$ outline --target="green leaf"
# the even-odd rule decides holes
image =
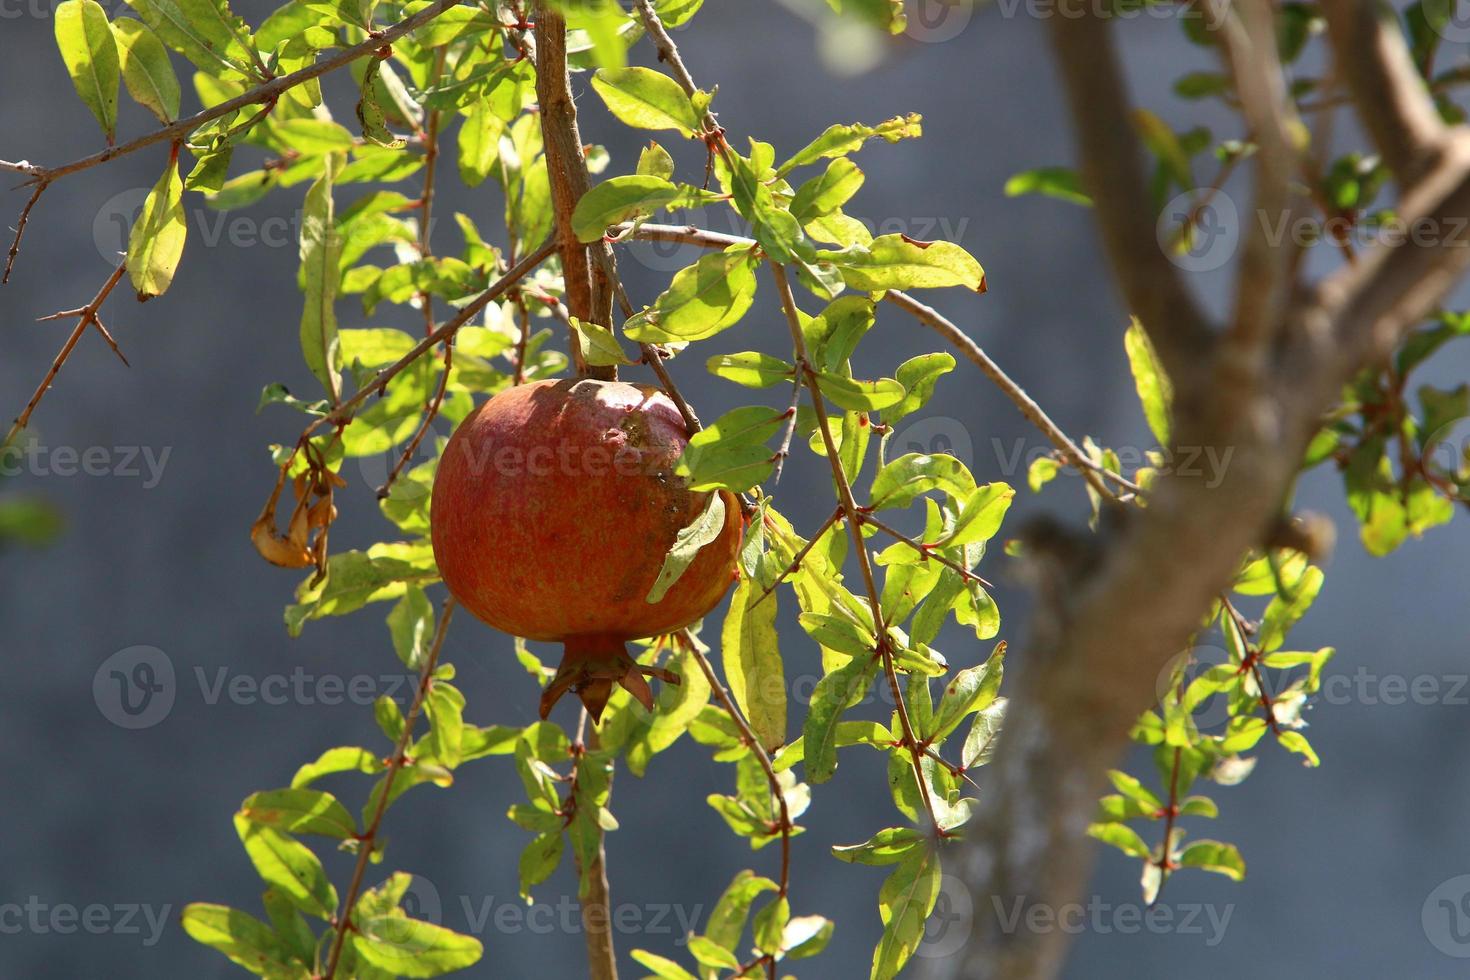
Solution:
[[[736,245],[729,250],[704,255],[694,264],[677,272],[666,291],[659,296],[652,307],[629,319],[624,325],[624,331],[629,338],[642,343],[689,342],[708,338],[736,324],[749,309],[755,296],[756,285],[751,248]]]
[[[666,179],[653,176],[636,174],[615,177],[593,187],[577,202],[572,218],[573,228],[580,242],[595,242],[603,237],[608,227],[638,217],[645,217],[680,197],[680,188]]]
[[[95,117],[105,134],[109,145],[113,143],[116,125],[118,85],[120,69],[119,54],[105,9],[94,0],[65,0],[57,6],[54,16],[54,32],[57,45],[77,93]]]
[[[1291,627],[1305,615],[1321,590],[1324,575],[1320,568],[1312,566],[1305,571],[1293,589],[1289,600],[1284,600],[1279,596],[1272,599],[1264,613],[1258,638],[1260,649],[1268,653],[1279,649]]]
[[[1145,860],[1149,859],[1150,853],[1148,846],[1133,828],[1121,823],[1094,823],[1088,829],[1089,835],[1120,850],[1127,855]]]
[[[300,236],[300,260],[304,275],[305,299],[299,329],[301,347],[307,367],[323,385],[334,405],[342,394],[340,372],[343,364],[334,305],[340,281],[340,260],[343,243],[334,221],[333,184],[337,167],[337,156],[329,155],[323,173],[306,194]]]
[[[978,486],[960,501],[959,511],[952,530],[934,544],[938,547],[950,547],[988,541],[997,533],[1016,493],[1008,484],[997,482]]]
[[[581,339],[583,354],[587,363],[593,366],[628,365],[634,363],[627,355],[610,329],[601,325],[571,317],[570,323]]]
[[[880,138],[892,144],[904,138],[918,138],[922,133],[922,117],[915,112],[903,117],[894,117],[876,126],[868,126],[863,124],[833,125],[777,169],[777,176],[783,176],[793,169],[826,158],[842,157],[858,149],[869,139]]]
[[[1236,881],[1243,880],[1246,871],[1245,864],[1237,848],[1233,845],[1212,840],[1198,840],[1185,847],[1178,857],[1178,863],[1184,867],[1194,867],[1222,874]]]
[[[736,492],[748,490],[769,476],[774,467],[774,455],[765,442],[782,429],[787,415],[782,411],[763,406],[751,406],[732,410],[694,435],[676,464],[675,473],[688,481],[691,489],[704,490],[723,488]]]
[[[667,180],[672,180],[675,170],[675,165],[670,153],[655,141],[650,141],[649,145],[642,150],[635,171],[638,174],[658,177]]]
[[[688,943],[688,950],[702,966],[718,969],[735,970],[739,968],[739,962],[733,952],[718,945],[704,936],[692,936]]]
[[[833,372],[822,371],[817,373],[818,386],[826,397],[839,407],[853,411],[869,411],[882,409],[902,401],[907,393],[903,385],[894,379],[885,378],[869,381],[856,380]]]
[[[113,22],[111,26],[120,59],[122,78],[132,98],[166,124],[178,117],[181,97],[180,86],[166,50],[156,34],[140,21],[129,18]]]
[[[184,931],[196,941],[219,951],[234,963],[258,975],[278,980],[307,980],[310,974],[305,964],[293,959],[275,932],[263,922],[242,911],[216,904],[192,903],[183,910],[181,920]]]
[[[357,834],[357,825],[348,810],[332,795],[321,791],[301,788],[291,788],[254,793],[242,803],[239,814],[250,822],[292,834],[313,833],[344,840],[352,839]]]
[[[501,138],[505,130],[505,123],[487,100],[472,104],[457,135],[458,167],[462,181],[469,187],[478,187],[493,170],[499,157]]]
[[[695,976],[673,961],[666,958],[641,949],[635,949],[631,951],[632,958],[639,964],[652,971],[652,976],[660,980],[699,980]]]
[[[895,977],[915,951],[925,935],[925,923],[937,900],[941,883],[941,868],[937,854],[927,847],[910,854],[886,879],[879,893],[879,912],[885,928],[873,955],[871,980],[890,980]]]
[[[838,845],[831,848],[833,856],[846,862],[870,865],[887,865],[897,863],[909,855],[915,848],[924,846],[926,838],[919,830],[906,828],[891,828],[880,831],[867,841],[854,845]]]
[[[328,558],[328,575],[321,581],[307,580],[296,592],[297,603],[286,610],[285,621],[291,636],[299,635],[305,621],[326,616],[343,615],[361,608],[368,603],[400,598],[411,584],[422,585],[437,581],[438,574],[430,553],[420,560],[408,560],[394,556],[394,549],[379,545],[367,552],[354,551],[340,552]]]
[[[835,264],[847,285],[855,289],[872,291],[960,286],[980,292],[985,292],[985,276],[982,266],[961,247],[948,241],[917,242],[896,234],[877,237],[866,247],[857,246],[841,252],[818,253]]]
[[[692,523],[679,531],[673,544],[665,557],[659,573],[644,601],[651,604],[659,603],[693,562],[702,548],[718,538],[726,526],[726,505],[723,493],[710,493],[706,507]]]
[[[165,43],[210,75],[227,77],[231,74],[253,76],[258,59],[248,27],[230,10],[227,0],[126,0],[129,4]]]
[[[1146,333],[1138,320],[1134,317],[1125,333],[1125,346],[1139,399],[1151,431],[1162,446],[1169,446],[1173,392],[1171,383]]]
[[[815,219],[827,216],[840,209],[861,187],[865,179],[863,172],[847,158],[842,157],[833,161],[822,175],[810,179],[798,188],[790,206],[791,213],[803,224]]]
[[[235,827],[249,858],[262,879],[276,888],[301,910],[324,920],[330,919],[337,909],[338,897],[319,860],[311,850],[288,836],[269,827],[252,822],[241,815],[235,817]]]
[[[766,388],[782,382],[792,382],[795,377],[795,368],[793,364],[760,352],[747,351],[733,354],[716,355],[708,359],[706,366],[711,374],[750,388]]]
[[[1146,109],[1133,109],[1132,118],[1134,127],[1143,142],[1158,160],[1163,171],[1183,190],[1192,190],[1195,185],[1191,170],[1189,154],[1185,151],[1176,133],[1157,115]]]
[[[842,616],[803,611],[799,617],[799,623],[811,636],[826,648],[860,658],[871,656],[876,648],[876,639],[871,631]]]
[[[750,870],[743,870],[737,874],[721,896],[710,915],[705,934],[706,938],[719,948],[733,949],[739,945],[752,903],[762,892],[778,890],[776,883],[768,878],[757,876]]]
[[[993,755],[997,739],[1002,728],[1007,702],[1007,698],[996,698],[991,704],[976,714],[962,749],[961,764],[968,769],[987,764]]]
[[[356,930],[352,935],[352,943],[359,956],[368,963],[395,976],[418,978],[431,977],[470,966],[479,961],[484,950],[479,940],[431,923],[410,918],[400,913],[355,919]]]
[[[435,680],[431,684],[425,705],[430,720],[433,746],[432,760],[449,768],[456,767],[461,762],[464,726],[463,713],[465,698],[457,688],[443,680]]]
[[[757,950],[765,954],[774,956],[781,951],[785,930],[790,918],[790,908],[788,899],[784,896],[780,896],[770,902],[756,914],[753,924],[753,936]]]
[[[406,667],[416,671],[421,667],[431,647],[435,629],[435,617],[432,605],[422,588],[416,584],[408,587],[403,596],[386,618],[396,655]]]
[[[917,356],[904,362],[897,370],[896,379],[906,390],[905,398],[883,410],[883,420],[892,426],[924,406],[930,399],[939,378],[954,369],[956,363],[954,357],[947,353],[940,352]]]
[[[875,474],[871,492],[873,509],[905,508],[917,497],[925,493],[937,490],[955,498],[964,499],[976,490],[974,479],[962,462],[947,454],[907,454],[890,462]]]
[[[959,672],[946,686],[939,705],[928,725],[924,726],[923,738],[933,740],[942,739],[955,729],[968,714],[988,708],[996,699],[1003,678],[1005,646],[999,643],[992,655],[985,663]]]
[[[1184,99],[1194,100],[1227,94],[1231,88],[1230,78],[1222,73],[1203,71],[1188,72],[1173,83],[1173,93]]]
[[[1316,767],[1320,765],[1320,758],[1305,736],[1301,732],[1287,730],[1279,733],[1278,741],[1281,746],[1289,751],[1302,755],[1304,759],[1303,764],[1309,767]]]
[[[325,751],[313,762],[301,766],[293,777],[291,784],[293,788],[301,788],[326,775],[343,772],[355,771],[367,774],[374,774],[383,770],[384,766],[377,755],[362,747],[337,747]]]
[[[774,592],[762,598],[763,592],[752,579],[742,574],[733,596],[721,633],[721,647],[725,673],[731,693],[761,744],[768,751],[774,751],[786,741],[787,709],[786,685],[776,626],[777,596]]]
[[[1019,173],[1011,177],[1004,186],[1004,193],[1011,197],[1033,194],[1040,194],[1083,206],[1091,206],[1093,202],[1088,194],[1082,189],[1079,177],[1072,168],[1051,166],[1037,168]]]
[[[701,126],[689,98],[674,80],[656,70],[640,67],[617,69],[600,69],[593,77],[591,84],[613,115],[626,125],[637,128],[654,130],[673,129],[689,138]]]
[[[643,776],[652,756],[667,749],[675,743],[709,702],[711,690],[708,680],[691,651],[683,650],[666,665],[682,679],[679,685],[666,684],[662,686],[657,699],[655,710],[648,723],[629,743],[625,752],[629,768],[637,776]]]
[[[126,261],[127,270],[140,300],[163,294],[171,284],[183,252],[187,234],[187,226],[182,205],[182,183],[175,160],[171,159],[163,175],[145,200],[144,206],[130,231]]]
[[[838,723],[843,712],[862,698],[878,670],[878,657],[867,655],[857,656],[824,676],[813,689],[809,710],[803,730],[804,761],[806,778],[814,785],[831,779],[837,765],[836,740]]]
[[[820,915],[793,917],[787,924],[780,942],[786,959],[800,959],[820,954],[828,946],[836,924]]]
[[[1125,797],[1138,803],[1150,814],[1158,813],[1164,809],[1164,804],[1155,794],[1147,789],[1138,778],[1119,770],[1108,770],[1108,775],[1115,788]]]
[[[520,894],[524,897],[530,897],[533,888],[545,882],[560,864],[564,849],[564,838],[561,832],[560,819],[552,815],[557,822],[553,828],[538,835],[526,845],[520,857],[518,867]]]
[[[375,83],[383,64],[378,58],[368,58],[360,86],[360,98],[355,110],[365,138],[378,146],[395,149],[406,146],[406,141],[390,132],[387,126],[385,114],[380,104]]]

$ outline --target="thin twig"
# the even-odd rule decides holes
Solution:
[[[206,123],[228,115],[246,106],[271,102],[290,89],[342,67],[362,57],[369,56],[459,5],[459,0],[436,0],[430,5],[395,25],[373,33],[364,41],[342,50],[329,58],[251,89],[233,98],[120,145],[110,147],[84,158],[51,168],[0,162],[0,167],[28,174],[30,179],[27,183],[52,182],[61,177],[99,165],[157,143],[178,141]]]
[[[896,671],[878,589],[861,527],[862,514],[855,499],[834,438],[824,400],[815,372],[811,369],[801,328],[799,313],[785,269],[772,259],[768,264],[775,279],[782,307],[785,313],[798,364],[804,366],[803,376],[811,395],[814,410],[842,507],[848,522],[873,617],[877,650],[894,697],[896,710],[911,757],[914,775],[927,812],[937,832],[943,836],[922,766],[922,748],[913,728]]]
[[[805,558],[827,530],[844,516],[845,510],[839,505],[799,550],[788,565],[751,605],[752,607],[767,599],[789,575],[794,574]]]
[[[21,212],[15,232],[15,236],[9,249],[3,275],[0,275],[0,285],[8,283],[31,212],[38,201],[49,185],[49,181],[43,180],[36,183],[34,191]]]
[[[334,925],[334,936],[325,971],[320,980],[333,980],[348,932],[352,930],[351,914],[360,892],[367,867],[376,844],[383,817],[390,801],[392,788],[398,774],[409,761],[407,751],[412,740],[414,727],[432,685],[433,674],[437,665],[447,630],[455,609],[453,596],[446,598],[433,642],[423,664],[414,697],[404,717],[404,723],[385,773],[376,807],[365,831],[357,840],[357,860],[349,886],[343,897]]]
[[[579,902],[589,966],[589,980],[617,980],[616,955],[612,939],[610,912],[611,908],[609,882],[606,871],[606,856],[602,832],[598,830],[599,845],[589,864],[584,868],[579,854],[574,850],[574,859],[578,866],[579,878],[585,878],[587,885],[585,894],[579,890]],[[587,752],[596,752],[600,747],[596,728],[588,725],[588,713],[584,707],[580,714],[576,738],[571,748],[574,760],[566,812],[568,823],[575,813],[578,781]]]
[[[126,262],[120,262],[90,303],[74,312],[80,319],[58,353],[51,366],[22,412],[15,420],[2,445],[8,446],[20,431],[26,428],[34,411],[89,326],[96,321],[98,312],[112,290],[122,278],[126,270]],[[111,342],[110,334],[103,330],[103,334]]]
[[[785,461],[789,456],[790,450],[798,420],[800,399],[803,388],[802,381],[807,366],[803,363],[797,363],[796,368],[790,405],[786,413],[787,419],[783,436],[775,455],[775,462],[771,479],[773,486],[779,482]]]
[[[351,397],[345,400],[330,413],[316,420],[306,431],[305,436],[329,424],[344,424],[352,418],[356,409],[374,393],[381,393],[392,379],[432,348],[456,334],[459,329],[471,321],[492,302],[498,299],[556,251],[555,243],[549,240],[524,258],[446,323],[418,342],[415,347],[395,362],[379,371]]]
[[[974,581],[988,588],[994,588],[991,583],[971,570],[939,553],[934,546],[922,542],[905,535],[867,513],[861,513],[860,522],[867,524],[907,545],[927,559],[932,559],[956,572],[968,581]]]
[[[889,289],[884,295],[885,300],[900,308],[940,334],[978,367],[1020,410],[1025,418],[1039,429],[1070,464],[1076,468],[1103,499],[1117,499],[1117,495],[1102,482],[1105,477],[1135,492],[1142,492],[1140,487],[1088,458],[1085,454],[1026,392],[959,327],[935,310],[902,291]],[[755,240],[687,226],[643,224],[635,229],[631,226],[618,226],[617,233],[629,232],[637,240],[690,244],[711,249],[723,249],[733,245],[755,245]]]
[[[387,497],[397,479],[416,453],[442,407],[453,365],[454,335],[445,339],[444,350],[444,366],[436,391],[413,438],[407,444],[385,482],[377,491],[378,500]]]

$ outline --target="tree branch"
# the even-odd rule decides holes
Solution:
[[[1129,112],[1125,87],[1107,21],[1088,0],[1067,0],[1051,20],[1053,45],[1068,94],[1080,156],[1083,182],[1094,202],[1104,245],[1129,310],[1139,318],[1177,387],[1186,387],[1214,343],[1212,330],[1156,237],[1156,210],[1150,197]]]
[[[1289,226],[1291,219],[1291,182],[1298,163],[1289,127],[1299,122],[1287,94],[1277,50],[1274,8],[1268,0],[1245,0],[1226,6],[1222,0],[1214,0],[1214,19],[1219,28],[1245,119],[1256,145],[1253,217],[1241,230],[1246,242],[1235,297],[1235,309],[1224,353],[1233,360],[1235,369],[1256,376],[1264,367],[1274,329],[1280,325],[1289,296],[1294,263],[1292,243],[1272,242],[1268,228]]]
[[[547,169],[549,173],[557,242],[563,268],[567,305],[570,315],[584,321],[610,327],[610,291],[601,272],[595,284],[587,246],[580,242],[571,222],[575,207],[590,185],[567,66],[565,18],[545,0],[537,0],[534,33],[536,45],[536,87]],[[616,377],[615,367],[589,367],[583,358],[579,336],[572,330],[568,338],[578,375],[611,379]]]
[[[1346,81],[1359,116],[1388,165],[1404,187],[1410,185],[1435,161],[1446,130],[1406,47],[1393,7],[1368,0],[1325,0],[1321,5],[1336,58],[1337,73]]]
[[[1,446],[9,446],[16,436],[28,426],[30,418],[88,327],[95,324],[105,339],[121,357],[121,353],[110,335],[102,325],[98,316],[101,307],[126,271],[126,260],[120,262],[92,300],[84,307],[77,310],[65,311],[43,319],[74,315],[79,317],[78,322],[58,353],[51,366],[21,413],[14,421]]]

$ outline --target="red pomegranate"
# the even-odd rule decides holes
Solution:
[[[573,689],[597,721],[616,681],[652,711],[653,699],[647,682],[625,647],[625,641],[673,632],[709,613],[732,583],[741,534],[741,514],[734,496],[722,490],[725,520],[717,538],[699,550],[692,563],[657,602],[646,601],[678,533],[709,507],[709,494],[691,491],[672,470],[687,442],[684,420],[670,399],[653,387],[590,379],[562,379],[522,385],[498,393],[465,420],[452,436],[438,467],[431,504],[432,546],[445,584],[461,604],[489,625],[525,639],[564,642],[566,655],[539,703],[543,719],[562,694]]]

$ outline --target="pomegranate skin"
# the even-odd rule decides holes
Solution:
[[[553,702],[565,689],[602,686],[602,703],[616,679],[648,704],[652,699],[623,647],[624,641],[676,631],[710,612],[731,585],[741,536],[741,515],[737,500],[724,490],[725,523],[717,539],[701,548],[691,565],[656,604],[646,601],[676,535],[708,506],[709,494],[692,492],[672,471],[687,442],[683,418],[668,397],[652,387],[590,379],[560,379],[521,385],[497,394],[467,418],[451,437],[438,467],[431,503],[431,540],[443,581],[460,604],[491,626],[526,639],[566,642],[569,656],[547,696]]]

